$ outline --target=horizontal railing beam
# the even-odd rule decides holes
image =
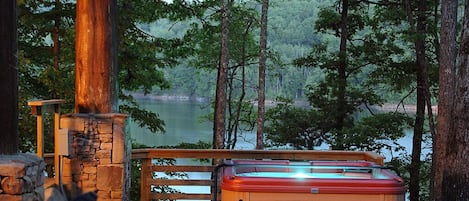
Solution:
[[[153,199],[160,200],[179,200],[183,199],[198,200],[212,200],[213,196],[214,195],[208,194],[184,194],[180,193],[170,194],[166,194],[154,193],[156,194],[152,194],[151,198]]]
[[[179,179],[154,179],[150,181],[151,185],[164,185],[183,186],[183,185],[190,186],[211,186],[213,182],[212,180],[197,180]]]
[[[302,150],[237,150],[215,149],[136,149],[132,151],[132,158],[136,159],[143,158],[205,158],[228,159],[278,159],[301,160],[363,160],[373,162],[382,165],[384,164],[384,157],[371,152],[347,151],[330,151]]]
[[[167,166],[153,166],[155,165],[151,166],[150,170],[156,172],[211,172],[215,169],[214,168],[213,166],[185,166],[181,165]]]

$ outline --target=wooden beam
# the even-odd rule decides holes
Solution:
[[[215,168],[212,166],[188,166],[178,165],[174,165],[172,166],[151,166],[150,170],[152,171],[161,172],[210,172],[214,171]]]
[[[278,159],[301,160],[361,160],[373,162],[382,165],[384,164],[384,157],[370,152],[348,151],[327,151],[305,150],[237,150],[215,149],[139,149],[133,151],[132,157],[136,159],[139,158],[206,158],[229,159]]]
[[[208,194],[187,194],[179,193],[174,194],[156,193],[152,193],[151,196],[152,199],[161,200],[175,200],[182,199],[201,200],[212,200],[213,196],[214,195]]]
[[[181,186],[211,186],[213,183],[213,181],[209,180],[195,180],[177,179],[155,179],[150,182],[153,185],[160,185]]]

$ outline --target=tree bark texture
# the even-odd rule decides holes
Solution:
[[[263,0],[262,3],[261,20],[260,43],[259,66],[259,71],[258,94],[258,116],[257,120],[256,143],[256,149],[263,149],[264,122],[265,104],[265,76],[266,60],[267,38],[267,25],[268,19],[267,17],[269,4],[269,0]]]
[[[454,92],[455,74],[456,59],[457,55],[456,48],[456,38],[457,14],[458,0],[442,0],[441,5],[441,19],[439,65],[439,88],[437,126],[437,132],[433,140],[433,156],[432,165],[433,179],[431,185],[431,200],[442,201],[441,197],[443,173],[445,163],[447,139],[450,131],[452,120],[452,113]]]
[[[452,118],[452,122],[450,130],[447,137],[446,155],[443,168],[442,191],[441,200],[460,201],[465,201],[469,200],[469,131],[469,58],[469,0],[465,0],[466,5],[463,20],[463,31],[460,49],[459,52],[459,64],[457,72],[454,103]]]
[[[18,69],[17,54],[18,50],[17,39],[17,0],[2,0],[0,3],[0,69],[0,93],[2,97],[0,100],[0,121],[2,125],[0,135],[0,154],[13,154],[18,152],[18,143],[19,139],[18,132]]]
[[[223,0],[221,7],[221,39],[220,56],[217,77],[216,95],[215,102],[214,127],[214,135],[213,144],[215,149],[223,149],[224,147],[225,126],[226,108],[226,91],[227,71],[229,64],[228,38],[229,28],[230,4],[230,0]]]
[[[77,0],[77,6],[76,29],[76,79],[75,112],[80,113],[109,113],[117,111],[117,53],[116,12],[116,0]]]

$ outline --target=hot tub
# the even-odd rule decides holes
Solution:
[[[324,201],[405,201],[405,190],[404,181],[391,171],[380,166],[372,162],[362,161],[324,161],[298,162],[267,160],[234,160],[226,162],[223,173],[223,178],[221,186],[222,190],[222,201],[304,201],[302,200]]]

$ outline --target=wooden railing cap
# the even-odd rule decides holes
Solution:
[[[41,106],[52,105],[61,104],[65,103],[65,100],[63,99],[51,99],[49,100],[34,100],[28,101],[28,105],[31,106]]]

